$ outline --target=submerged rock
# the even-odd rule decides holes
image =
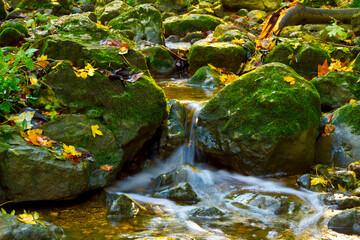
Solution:
[[[190,79],[188,83],[191,86],[196,86],[206,88],[213,88],[218,87],[223,85],[222,81],[220,79],[220,75],[222,75],[210,67],[209,66],[205,66],[200,68],[195,72],[195,73]]]
[[[119,221],[135,217],[140,213],[141,209],[137,203],[136,203],[130,198],[124,194],[121,194],[111,201],[110,204],[107,214],[107,219],[111,220],[115,220]]]
[[[312,165],[314,158],[316,132],[321,114],[319,96],[312,84],[298,75],[288,66],[278,63],[272,63],[261,67],[241,77],[225,87],[211,99],[200,112],[196,133],[196,146],[201,152],[201,159],[214,164],[226,166],[243,173],[260,175],[273,174],[281,172],[289,174],[304,172]],[[294,80],[293,84],[285,81],[283,77],[292,77]]]
[[[38,223],[34,224],[28,224],[21,222],[17,219],[18,216],[7,214],[0,213],[0,240],[27,240],[31,239],[52,240],[62,239],[64,234],[63,229],[52,224],[42,221],[46,226],[46,227]]]
[[[188,213],[191,217],[206,218],[212,219],[213,218],[219,218],[226,214],[224,214],[224,213],[217,208],[215,207],[203,207],[199,208],[196,208],[188,212]]]

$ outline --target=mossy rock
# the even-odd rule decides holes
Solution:
[[[280,43],[266,55],[264,62],[264,64],[275,62],[282,63],[288,65],[290,65],[292,59],[290,58],[293,53],[294,55],[294,51],[290,44],[286,43]]]
[[[120,0],[115,0],[117,1],[113,1],[107,4],[103,7],[99,8],[97,8],[95,12],[97,16],[97,19],[103,23],[109,22],[111,20],[128,11],[132,8],[132,7]]]
[[[176,16],[165,19],[164,23],[165,31],[165,36],[176,35],[182,37],[186,35],[189,32],[203,31],[214,30],[218,25],[222,23],[222,20],[216,17],[210,15],[194,14],[190,14],[183,16]]]
[[[6,18],[8,14],[6,10],[6,8],[4,0],[0,0],[0,20],[2,20]]]
[[[25,35],[25,36],[29,34],[28,28],[25,25],[25,23],[22,23],[18,21],[13,20],[15,21],[9,21],[2,24],[0,28],[0,32],[7,28],[13,28],[20,32],[21,34]]]
[[[359,35],[360,33],[360,13],[353,15],[351,20],[351,24],[353,28],[354,33],[357,35]]]
[[[97,110],[99,118],[103,120],[105,126],[114,134],[117,145],[125,150],[124,159],[128,159],[134,156],[141,148],[144,143],[151,138],[167,114],[165,96],[162,90],[157,86],[152,78],[145,75],[134,83],[128,83],[125,85],[121,80],[115,81],[111,80],[107,77],[97,72],[92,77],[88,76],[85,80],[76,76],[69,62],[64,62],[58,68],[58,70],[53,71],[44,78],[44,82],[52,88],[56,97],[68,107],[71,113],[84,113],[93,110]]]
[[[346,232],[348,234],[353,234],[360,235],[360,231],[358,227],[360,223],[360,207],[355,208],[342,211],[336,215],[331,218],[328,223],[328,227],[333,230],[342,233]]]
[[[360,75],[356,73],[352,72],[330,72],[323,76],[314,79],[310,81],[317,89],[320,95],[321,102],[322,108],[325,112],[342,106],[347,103],[352,99],[360,99],[360,84],[359,86]]]
[[[169,76],[177,70],[174,59],[171,55],[167,50],[160,46],[153,46],[151,47],[144,48],[140,51],[146,56],[148,66],[150,71],[153,76],[160,75],[167,75]]]
[[[199,207],[201,208],[196,208],[188,212],[188,216],[189,214],[191,217],[204,218],[208,218],[206,219],[213,218],[219,218],[225,215],[222,211],[215,207]]]
[[[196,86],[206,88],[213,88],[218,87],[223,85],[222,81],[220,79],[220,75],[222,75],[210,67],[209,66],[205,66],[200,68],[195,72],[195,73],[190,79],[188,83],[191,86]]]
[[[71,3],[71,1],[65,0],[60,0],[56,1],[60,4],[55,4],[50,0],[10,0],[10,5],[15,8],[18,8],[22,10],[28,11],[42,9],[52,9],[53,13],[51,14],[57,15],[70,14],[69,7]]]
[[[81,67],[85,66],[85,63],[92,62],[94,63],[95,67],[108,69],[106,68],[118,69],[124,67],[128,67],[129,62],[133,68],[145,70],[147,69],[145,58],[141,52],[136,49],[131,40],[124,37],[117,31],[109,31],[108,29],[97,26],[94,22],[90,20],[88,16],[84,14],[73,14],[75,15],[66,16],[59,18],[54,24],[59,27],[58,33],[45,38],[33,46],[39,48],[41,53],[48,56],[49,58],[61,60],[66,59],[71,61],[74,65],[74,66]],[[107,42],[110,42],[116,40],[121,43],[129,45],[129,49],[127,54],[122,57],[119,53],[119,47],[106,45]]]
[[[360,148],[358,147],[360,144],[360,129],[359,125],[360,113],[360,101],[347,104],[335,110],[331,115],[329,114],[322,119],[323,124],[334,125],[334,130],[329,136],[325,136],[318,139],[316,144],[317,146],[317,157],[316,161],[322,163],[330,164],[333,166],[346,167],[350,164],[359,160],[360,158]]]
[[[180,12],[185,11],[189,4],[189,0],[157,0],[154,5],[156,8],[163,12],[167,11]]]
[[[209,64],[219,68],[223,68],[225,70],[230,72],[237,73],[240,68],[241,64],[246,62],[247,58],[247,50],[243,47],[231,42],[225,42],[209,43],[206,39],[198,41],[192,45],[188,54],[190,69],[189,69],[191,73],[195,73],[200,67],[206,66]]]
[[[1,47],[8,46],[13,46],[20,45],[20,41],[23,40],[24,36],[22,33],[17,30],[13,28],[9,27],[11,28],[6,28],[1,31],[0,34],[0,45]]]
[[[200,201],[200,200],[197,196],[196,192],[193,189],[189,183],[186,183],[182,182],[184,183],[179,183],[172,186],[168,188],[154,194],[154,197],[158,197],[167,198],[176,202],[181,203],[194,204]]]
[[[351,64],[350,66],[354,69],[352,70],[359,71],[360,71],[360,52]]]
[[[236,80],[219,91],[205,106],[199,114],[198,125],[196,132],[196,146],[201,152],[201,159],[217,165],[223,165],[242,173],[260,175],[273,174],[281,172],[291,174],[307,171],[314,161],[316,131],[321,116],[319,95],[313,85],[299,75],[292,68],[280,63],[271,63],[260,67]],[[284,81],[284,77],[293,77],[296,82],[292,85],[288,82]]]
[[[124,194],[121,194],[111,201],[110,204],[107,214],[107,219],[119,221],[135,217],[140,213],[141,209],[137,203],[130,198]]]
[[[232,9],[238,9],[245,8],[249,10],[261,10],[270,11],[275,10],[279,8],[282,1],[280,0],[260,0],[256,1],[240,0],[221,0],[220,2],[224,7]]]
[[[342,170],[343,171],[338,171],[334,172],[331,176],[331,181],[334,186],[338,187],[339,185],[345,189],[350,190],[352,190],[356,188],[356,186],[355,184],[357,180],[356,178],[356,174],[352,171],[348,171]],[[359,205],[360,207],[360,204]]]
[[[323,65],[326,59],[329,64],[331,63],[331,59],[327,51],[323,49],[319,46],[315,45],[304,44],[299,50],[296,56],[296,61],[291,64],[291,65],[294,69],[296,71],[301,75],[310,78],[312,78],[318,75],[318,65]]]

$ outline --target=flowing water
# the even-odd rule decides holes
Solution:
[[[338,234],[327,229],[322,218],[326,210],[320,202],[316,193],[301,189],[296,186],[294,177],[275,179],[252,177],[215,169],[195,161],[195,148],[192,140],[194,137],[197,117],[202,105],[207,101],[216,90],[207,90],[187,87],[187,79],[161,79],[157,82],[164,90],[168,98],[181,100],[190,112],[186,127],[188,134],[187,140],[166,160],[153,159],[152,166],[141,172],[116,183],[105,190],[109,195],[125,194],[147,209],[136,217],[119,222],[106,221],[106,214],[107,210],[101,201],[88,199],[51,207],[38,207],[34,209],[40,212],[43,219],[65,228],[67,235],[66,239],[166,239],[160,237],[167,237],[173,239],[301,239],[358,239],[343,237],[347,235]],[[159,188],[155,179],[159,176],[165,177],[175,174],[177,181],[189,183],[201,201],[194,204],[177,203],[165,198],[153,197]]]

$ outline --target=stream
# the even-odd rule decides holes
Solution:
[[[328,210],[319,201],[318,194],[296,187],[296,176],[273,179],[245,176],[223,170],[214,169],[202,163],[195,162],[195,148],[192,141],[198,113],[205,102],[214,94],[217,90],[191,87],[187,86],[188,79],[156,79],[158,85],[163,88],[168,99],[177,99],[183,103],[192,114],[192,119],[187,121],[188,137],[187,142],[176,150],[170,157],[165,160],[151,159],[151,166],[139,173],[117,182],[105,189],[105,193],[99,194],[85,195],[74,201],[66,201],[50,205],[36,206],[31,209],[39,212],[42,220],[48,221],[63,228],[66,233],[66,239],[167,239],[207,239],[211,240],[238,239],[360,239],[331,231],[327,227],[323,216],[328,214]],[[189,183],[192,187],[200,201],[194,204],[177,203],[165,198],[153,197],[159,188],[155,179],[159,176],[165,179],[174,173],[177,182]],[[118,222],[106,220],[107,210],[104,203],[105,195],[109,196],[125,194],[147,210],[134,218]]]

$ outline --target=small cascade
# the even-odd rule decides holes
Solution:
[[[188,113],[188,118],[186,126],[188,136],[186,142],[175,151],[170,157],[159,164],[136,175],[119,182],[108,188],[107,192],[114,194],[125,194],[142,205],[160,208],[163,214],[155,217],[148,228],[159,230],[162,236],[178,236],[182,234],[195,239],[248,239],[246,234],[238,233],[238,227],[253,233],[249,239],[272,239],[282,233],[284,226],[292,231],[295,237],[304,233],[317,237],[320,231],[315,227],[323,214],[324,208],[320,202],[316,193],[291,187],[277,180],[242,175],[222,170],[214,170],[208,166],[195,162],[195,146],[194,142],[197,119],[200,112],[202,104],[198,102],[191,102],[186,104]],[[190,204],[179,203],[161,196],[157,193],[172,187],[168,185],[164,186],[155,182],[161,179],[166,179],[172,178],[177,180],[172,184],[185,183],[189,184],[197,195],[199,202]],[[191,213],[205,210],[209,209],[220,212],[222,216],[207,216],[194,217]],[[148,237],[149,232],[138,233],[137,237]]]

